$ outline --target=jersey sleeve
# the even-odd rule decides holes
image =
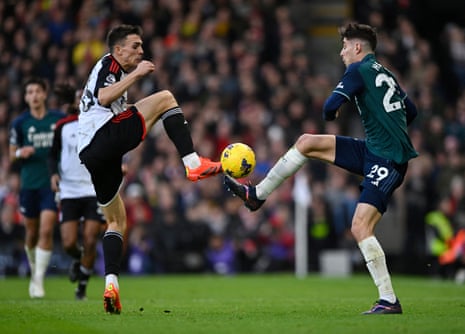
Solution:
[[[9,144],[12,145],[19,147],[23,146],[23,135],[21,129],[22,117],[15,119],[12,123],[10,129],[9,140]]]
[[[354,96],[361,93],[364,89],[364,82],[362,76],[358,70],[362,62],[358,62],[352,64],[348,67],[341,80],[336,87],[332,93],[340,94],[344,96],[351,101]]]
[[[329,96],[329,97],[325,102],[323,108],[323,119],[327,121],[330,121],[335,119],[336,117],[336,113],[342,104],[347,103],[345,102],[350,101],[343,95],[335,93],[334,93]]]
[[[108,86],[112,83],[116,82],[116,79],[113,73],[112,74],[110,70],[111,64],[111,59],[106,57],[102,63],[102,66],[98,72],[97,75],[94,88],[92,93],[95,98],[98,99],[98,93],[99,89]]]
[[[323,108],[323,118],[328,121],[335,119],[336,113],[341,106],[343,104],[349,101],[351,101],[353,96],[360,93],[364,88],[363,79],[358,70],[360,63],[354,63],[349,66],[343,76],[341,80],[328,98],[325,102]]]

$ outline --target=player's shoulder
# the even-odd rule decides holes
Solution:
[[[366,55],[359,63],[359,71],[380,72],[382,72],[386,70],[384,66],[381,63],[380,64],[373,53]]]
[[[354,62],[349,65],[346,70],[346,74],[351,74],[358,73],[360,71],[361,67],[363,64],[363,60],[361,61]]]
[[[78,120],[78,115],[76,114],[73,114],[69,115],[64,116],[66,117],[61,118],[57,121],[56,126],[58,128],[64,126],[64,125]]]
[[[104,64],[108,64],[112,62],[113,60],[113,58],[110,53],[108,53],[104,55],[100,58],[100,62]]]
[[[103,68],[108,68],[110,72],[117,73],[119,70],[120,72],[121,67],[120,65],[112,55],[108,53],[102,57],[100,61]]]
[[[31,118],[32,118],[32,116],[29,110],[26,110],[21,113],[15,118],[11,121],[12,126],[17,126],[22,123]]]

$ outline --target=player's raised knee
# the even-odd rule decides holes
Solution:
[[[154,94],[157,100],[157,103],[160,107],[160,109],[165,110],[172,108],[178,105],[178,104],[175,98],[172,93],[168,90],[163,90]]]
[[[306,133],[304,134],[302,134],[297,140],[295,145],[299,151],[303,152],[307,149],[306,148],[314,146],[312,144],[314,140],[314,135]]]

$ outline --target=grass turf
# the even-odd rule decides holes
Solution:
[[[376,289],[368,275],[357,275],[350,278],[325,278],[314,274],[304,279],[298,279],[290,274],[273,275],[250,275],[226,277],[210,275],[180,276],[121,277],[120,284],[123,310],[121,315],[104,314],[102,301],[103,287],[103,277],[93,277],[88,286],[88,301],[74,301],[74,286],[64,277],[48,277],[45,284],[47,296],[41,300],[31,300],[28,296],[28,279],[10,278],[0,280],[0,333],[6,334],[15,333],[87,333],[170,333],[268,333],[358,333],[465,333],[465,286],[426,278],[393,276],[393,282],[404,309],[404,315],[365,316],[359,314],[368,309],[377,297]]]

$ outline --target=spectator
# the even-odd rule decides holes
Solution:
[[[15,196],[9,195],[4,198],[0,203],[0,277],[4,277],[5,275],[20,274],[22,269],[24,244],[24,233],[25,235],[24,225],[21,224],[17,201]]]
[[[454,23],[448,23],[445,28],[445,33],[446,41],[451,60],[452,69],[459,83],[461,88],[465,88],[465,29],[461,27]]]
[[[447,197],[440,200],[437,209],[428,213],[425,217],[428,252],[433,264],[433,274],[439,275],[443,278],[450,279],[455,277],[458,282],[462,282],[462,274],[465,267],[465,228],[455,230],[450,219],[453,215],[453,204]]]

